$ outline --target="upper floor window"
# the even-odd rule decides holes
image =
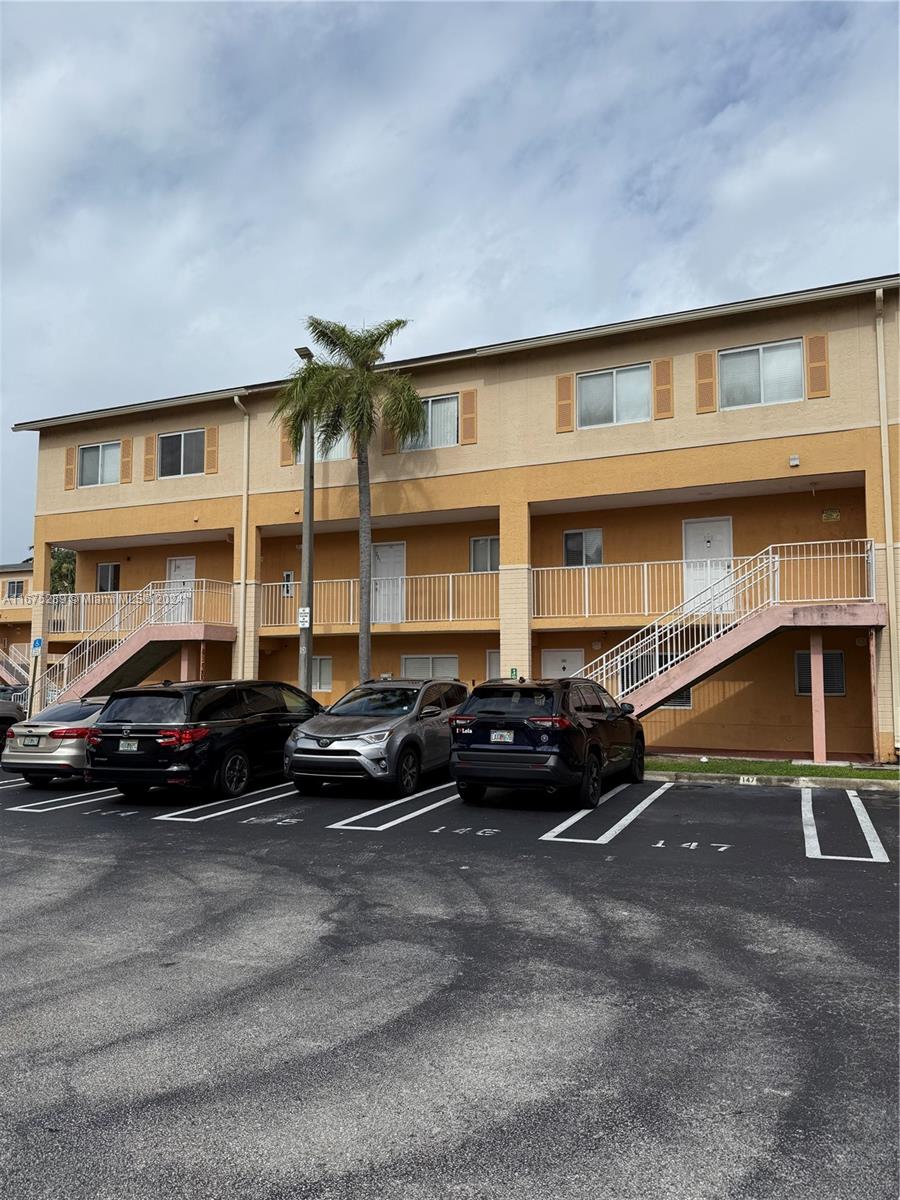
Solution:
[[[565,567],[602,565],[603,557],[602,529],[586,529],[564,532],[564,563]]]
[[[118,483],[120,479],[120,465],[121,445],[119,441],[79,446],[78,486],[83,487]]]
[[[13,599],[22,598],[24,595],[24,580],[8,580],[6,586],[6,599]]]
[[[736,408],[760,404],[786,403],[804,399],[802,339],[718,352],[720,408]]]
[[[158,435],[158,474],[159,478],[204,474],[205,430],[198,430]]]
[[[323,455],[316,443],[315,462],[343,460],[351,458],[350,433],[346,433]],[[295,459],[298,464],[304,462],[304,448],[302,442]]]
[[[499,570],[499,536],[486,536],[484,537],[474,537],[470,539],[470,572],[489,572]]]
[[[459,399],[458,394],[423,398],[426,414],[426,421],[423,433],[415,438],[409,439],[404,445],[404,449],[413,450],[444,447],[457,445],[459,441],[458,418]]]
[[[577,424],[579,428],[649,421],[651,417],[651,389],[650,364],[640,365],[590,373],[577,376]]]
[[[108,563],[98,563],[96,569],[96,591],[105,593],[116,592],[120,591],[120,564],[113,562]]]

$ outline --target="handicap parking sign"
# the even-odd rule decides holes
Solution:
[[[37,657],[40,653],[43,643],[43,639],[39,637],[33,639],[31,647],[32,656]]]

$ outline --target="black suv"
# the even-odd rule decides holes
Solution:
[[[551,792],[572,791],[583,808],[596,808],[601,796],[603,777],[626,769],[634,782],[643,779],[645,742],[642,727],[631,704],[618,704],[603,688],[586,679],[568,677],[543,680],[494,680],[478,686],[450,722],[453,732],[450,767],[462,799],[481,800],[487,786],[543,788]]]
[[[127,797],[140,798],[153,786],[211,787],[218,795],[231,799],[243,793],[254,775],[281,774],[284,743],[293,729],[318,713],[322,705],[301,690],[284,683],[250,681],[167,683],[118,690],[109,697],[87,739],[87,780],[115,785]]]

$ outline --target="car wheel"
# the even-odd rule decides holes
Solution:
[[[149,789],[146,785],[138,784],[117,784],[117,789],[125,798],[131,801],[138,801],[143,800],[148,795]]]
[[[643,740],[638,738],[635,741],[629,773],[629,777],[632,782],[639,783],[644,779],[645,761],[645,748]]]
[[[587,809],[595,809],[599,804],[602,792],[602,768],[600,759],[596,754],[590,753],[586,760],[581,782],[579,796],[581,807]]]
[[[244,752],[238,749],[232,749],[225,754],[216,774],[215,789],[224,799],[238,798],[246,789],[250,776],[249,760]]]
[[[24,782],[30,786],[35,787],[47,782],[49,782],[49,778],[31,773],[22,773],[21,777]]]
[[[457,782],[457,789],[461,798],[465,802],[477,803],[483,801],[486,791],[487,786],[469,782]]]
[[[404,748],[401,752],[397,763],[395,789],[399,796],[407,796],[415,793],[418,789],[421,771],[420,761],[418,753],[412,746]]]
[[[308,795],[317,795],[321,793],[322,787],[322,782],[314,779],[308,779],[294,778],[293,783],[298,793]]]

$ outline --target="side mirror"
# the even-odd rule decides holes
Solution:
[[[423,708],[420,713],[420,719],[426,719],[442,715],[442,710],[439,706],[433,705],[428,705]]]
[[[624,702],[619,705],[622,715],[629,715],[635,712],[633,703]]]

